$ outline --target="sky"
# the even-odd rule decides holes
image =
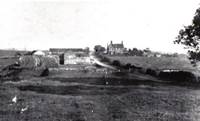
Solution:
[[[106,47],[106,45],[112,40],[114,44],[123,41],[126,48],[131,48],[135,47],[141,49],[149,48],[154,51],[167,52],[173,52],[184,53],[185,51],[182,46],[172,44],[178,34],[179,30],[185,25],[190,25],[196,10],[200,5],[199,0],[7,0],[5,1],[0,1],[0,49],[6,49],[10,48],[32,50],[37,49],[60,48],[81,48],[90,47],[90,49],[99,44]]]

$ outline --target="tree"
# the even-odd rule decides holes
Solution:
[[[143,56],[143,51],[136,48],[132,48],[134,49],[132,51],[135,56]]]
[[[145,53],[151,53],[151,52],[150,48],[147,48],[143,50]]]
[[[133,50],[129,49],[128,51],[128,54],[132,56],[143,56],[143,51],[139,49],[135,48],[131,49]]]
[[[179,31],[179,35],[177,36],[175,41],[174,42],[175,44],[179,44],[184,45],[184,48],[188,50],[189,58],[191,60],[194,62],[195,60],[195,62],[200,60],[200,55],[199,57],[200,53],[200,9],[199,7],[196,11],[195,15],[192,21],[192,24],[187,26],[183,26],[185,27]]]
[[[89,54],[90,50],[89,47],[87,47],[83,50],[85,50],[86,54]]]
[[[137,48],[133,48],[132,50],[132,54],[136,56],[137,56],[138,50]]]
[[[96,45],[94,48],[95,52],[97,53],[101,53],[105,52],[106,49],[100,45]]]

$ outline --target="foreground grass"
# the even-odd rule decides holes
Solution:
[[[31,79],[18,82],[5,82],[0,85],[0,120],[3,121],[169,121],[195,121],[199,119],[200,98],[199,94],[199,90],[167,85],[154,84],[146,85],[129,85],[125,86],[121,85],[96,85],[94,80],[76,80],[64,79],[61,81],[53,79],[39,78],[31,78]],[[17,102],[13,104],[12,99],[17,95]],[[18,87],[30,87],[26,90],[22,90]],[[21,110],[27,106],[27,110],[23,112]],[[39,91],[35,91],[36,87],[41,89]],[[34,89],[29,86],[35,87]]]

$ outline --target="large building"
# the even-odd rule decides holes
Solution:
[[[63,65],[66,64],[80,64],[89,63],[88,59],[89,57],[89,48],[84,49],[80,48],[50,48],[50,50],[49,50],[51,55],[58,55],[59,57],[59,64]]]
[[[110,44],[107,45],[107,54],[112,55],[121,55],[125,53],[126,49],[127,48],[124,48],[123,40],[121,43],[112,44],[114,43],[111,41]]]

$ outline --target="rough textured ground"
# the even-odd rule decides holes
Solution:
[[[82,72],[71,71],[67,74],[63,73],[59,73],[58,76],[52,76],[40,78],[26,78],[23,80],[18,81],[8,80],[4,82],[0,82],[0,121],[196,121],[200,120],[200,88],[198,87],[174,86],[162,83],[138,81],[139,80],[115,79],[111,78],[107,79],[103,78],[87,78],[83,79],[77,78],[70,78],[70,76],[74,77],[77,75],[83,75]],[[85,72],[84,77],[99,77],[91,73]],[[4,60],[0,61],[0,65],[8,64],[8,62]],[[140,75],[135,77],[136,78],[141,79]],[[142,60],[141,63],[146,61]]]
[[[145,83],[141,84],[133,80],[107,79],[77,79],[55,78],[30,78],[32,79],[22,80],[19,82],[12,82],[12,81],[1,83],[0,88],[0,120],[3,121],[196,121],[200,119],[200,88],[193,88],[154,83]],[[11,100],[16,96],[18,101],[15,103]],[[21,109],[27,109],[24,111]]]

